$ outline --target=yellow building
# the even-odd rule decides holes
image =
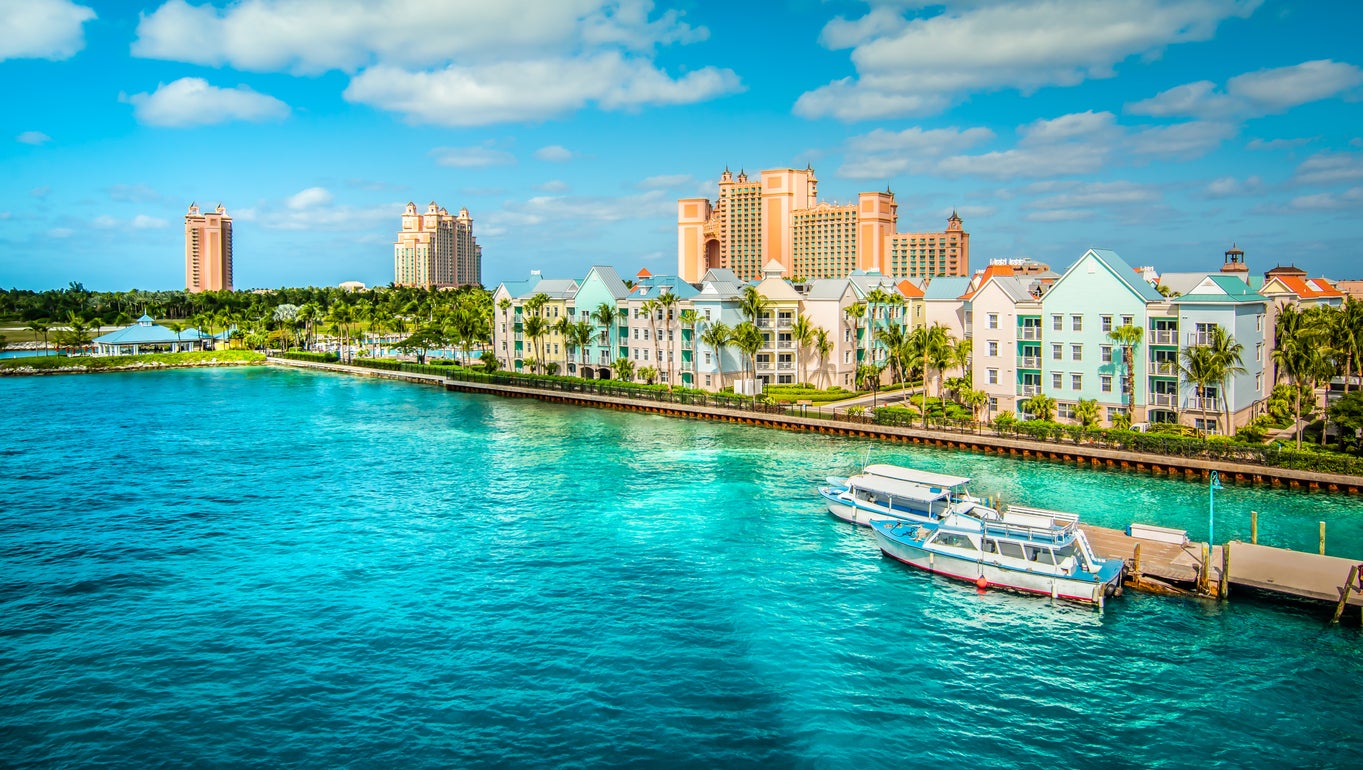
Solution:
[[[221,203],[211,212],[201,213],[199,207],[192,203],[185,217],[185,255],[186,261],[185,276],[186,290],[192,292],[233,290],[232,235],[232,220]]]
[[[784,276],[812,279],[845,277],[855,269],[904,276],[969,275],[969,235],[954,212],[944,233],[896,233],[897,204],[891,191],[858,194],[856,202],[841,205],[817,201],[817,179],[812,168],[763,170],[755,181],[741,171],[736,177],[727,168],[720,177],[718,198],[713,203],[707,198],[689,198],[678,200],[678,275],[688,282],[698,282],[708,269],[726,268],[745,281],[763,277],[763,266],[772,261],[780,263]]]
[[[466,207],[454,216],[432,201],[424,214],[419,214],[413,202],[408,202],[402,217],[402,226],[394,246],[395,285],[427,288],[451,288],[467,285],[481,285],[481,250],[473,233],[473,221]]]

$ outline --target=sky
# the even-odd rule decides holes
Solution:
[[[592,264],[614,265],[623,275],[676,272],[676,200],[716,195],[720,172],[813,165],[823,201],[847,202],[859,192],[891,188],[899,201],[899,231],[941,230],[954,209],[972,236],[972,267],[996,258],[1032,258],[1062,269],[1091,247],[1115,249],[1128,263],[1164,270],[1215,270],[1235,243],[1254,272],[1289,263],[1337,280],[1363,276],[1363,2],[1264,0],[978,0],[929,4],[905,0],[658,0],[192,0],[0,0],[0,286],[41,290],[77,282],[96,290],[184,288],[183,217],[189,205],[224,205],[234,220],[235,287],[328,286],[352,279],[383,286],[393,281],[392,246],[406,201],[471,210],[488,288],[540,269],[546,277],[583,277]]]

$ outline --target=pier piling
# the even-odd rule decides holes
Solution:
[[[1323,521],[1319,521],[1319,555],[1325,555],[1326,543],[1326,523]]]
[[[1337,624],[1338,623],[1345,607],[1347,605],[1350,594],[1358,578],[1358,564],[1350,568],[1347,580],[1341,590],[1341,595],[1332,619],[1331,624]]]
[[[1251,544],[1257,544],[1258,540],[1257,538],[1258,528],[1258,516],[1257,511],[1251,511]]]

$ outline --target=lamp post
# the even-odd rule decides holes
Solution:
[[[1213,470],[1210,477],[1209,486],[1209,547],[1214,545],[1214,504],[1215,492],[1224,488],[1219,480],[1219,471]]]

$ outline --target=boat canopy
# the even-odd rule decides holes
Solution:
[[[926,503],[949,498],[950,488],[927,486],[916,483],[886,477],[867,474],[862,474],[849,478],[848,487],[877,495],[888,495],[895,498]]]
[[[962,486],[970,482],[971,478],[918,470],[887,464],[872,464],[865,467],[862,473],[916,484],[947,488],[954,488]]]

